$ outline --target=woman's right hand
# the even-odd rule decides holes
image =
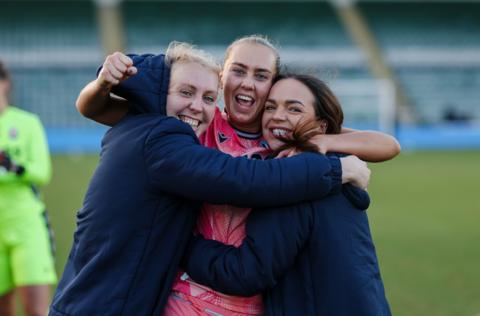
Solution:
[[[342,167],[342,183],[350,183],[362,189],[366,189],[369,183],[371,172],[366,163],[355,156],[351,155],[349,156],[340,158],[341,163]]]
[[[122,81],[137,73],[137,68],[133,66],[133,62],[131,58],[120,52],[116,52],[112,54],[107,56],[104,62],[101,70],[97,78],[96,83],[101,87],[105,89],[111,89],[111,87],[117,85]]]

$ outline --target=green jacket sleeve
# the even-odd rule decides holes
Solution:
[[[52,173],[51,161],[47,142],[45,132],[41,123],[37,117],[33,117],[30,127],[29,133],[30,132],[26,149],[26,159],[22,165],[25,169],[25,172],[20,176],[21,180],[37,185],[45,185],[50,181]]]

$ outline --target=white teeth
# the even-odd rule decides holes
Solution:
[[[238,95],[237,98],[243,101],[249,102],[253,102],[254,101],[252,97],[244,95]]]
[[[283,129],[273,129],[272,131],[273,135],[279,137],[277,136],[281,136],[283,137],[287,135],[288,131]]]
[[[180,120],[184,122],[185,123],[189,124],[192,128],[197,128],[201,121],[197,120],[184,116],[179,116]]]

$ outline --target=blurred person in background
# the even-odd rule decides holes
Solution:
[[[27,316],[40,315],[46,315],[50,298],[50,286],[56,282],[56,278],[53,254],[53,246],[44,204],[40,199],[37,187],[48,183],[51,178],[51,162],[44,130],[40,121],[37,116],[9,105],[9,93],[11,89],[11,83],[10,76],[4,65],[0,61],[0,316],[15,316],[15,291],[20,296],[20,300]]]

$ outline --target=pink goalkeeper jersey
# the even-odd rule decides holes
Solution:
[[[206,238],[215,240],[238,247],[242,242],[245,236],[245,225],[246,219],[251,209],[247,208],[240,208],[228,205],[213,205],[205,203],[202,207],[201,213],[198,220],[196,229]],[[236,157],[246,155],[250,158],[264,159],[268,152],[266,143],[259,135],[251,139],[246,138],[249,134],[239,137],[240,132],[235,130],[227,121],[226,115],[217,108],[213,122],[200,138],[200,140],[204,146],[217,149]],[[263,315],[263,304],[261,295],[246,298],[226,295],[194,282],[186,273],[180,270],[173,287],[173,293],[181,294],[183,298],[194,297],[187,303],[194,306],[198,300],[209,303],[225,310],[226,314]],[[173,302],[171,297],[168,304],[183,304],[178,301]]]

